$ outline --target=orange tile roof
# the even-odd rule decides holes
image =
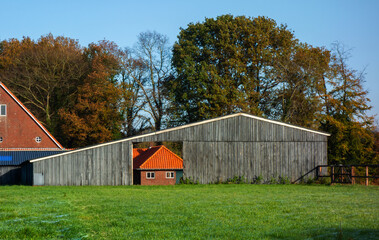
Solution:
[[[133,149],[133,169],[183,169],[183,160],[174,153],[168,149],[164,146],[155,146],[148,149]]]
[[[140,155],[144,153],[147,149],[148,148],[133,148],[133,160]]]

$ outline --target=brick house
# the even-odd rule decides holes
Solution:
[[[21,102],[1,81],[0,84],[0,185],[9,184],[20,184],[20,178],[21,172],[20,168],[21,164],[29,160],[61,153],[66,150],[61,145],[37,119]]]
[[[0,82],[0,149],[30,148],[60,150],[64,149],[61,145],[35,117],[20,101],[4,84]]]
[[[183,175],[183,160],[178,156],[164,146],[156,146],[149,148],[133,148],[133,164],[134,184],[143,185],[173,185],[179,183],[180,179]]]

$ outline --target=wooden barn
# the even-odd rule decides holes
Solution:
[[[151,133],[97,145],[49,157],[32,160],[22,167],[22,183],[33,185],[133,185],[133,143],[150,142],[182,142],[183,170],[184,178],[189,178],[202,184],[225,181],[236,176],[244,176],[248,182],[259,176],[266,180],[273,178],[284,177],[295,180],[316,166],[327,163],[327,138],[329,134],[305,128],[242,113],[230,115]]]

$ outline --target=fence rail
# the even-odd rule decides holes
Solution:
[[[312,169],[308,172],[292,183],[295,183],[301,180],[306,176],[315,171],[316,171],[316,179],[326,178],[330,178],[332,184],[337,183],[356,184],[356,179],[365,179],[365,185],[368,186],[369,184],[369,179],[379,179],[379,165],[373,165],[358,164],[354,165],[319,165]],[[363,168],[364,172],[364,175],[358,175],[358,172],[357,168]],[[370,171],[374,174],[369,176],[369,169],[374,169]],[[325,175],[323,175],[323,172],[328,173]],[[327,169],[323,171],[324,167]]]
[[[365,179],[365,186],[369,185],[369,179],[379,179],[379,165],[371,165],[357,164],[355,165],[320,165],[316,167],[316,178],[318,179],[327,177],[330,177],[332,183],[344,183],[355,184],[357,179]],[[364,175],[358,175],[357,168],[362,166],[364,169]],[[328,175],[323,175],[322,172],[323,168],[327,168]],[[373,170],[374,175],[369,175],[369,168],[375,169]]]

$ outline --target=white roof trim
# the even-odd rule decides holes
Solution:
[[[62,151],[63,149],[63,148],[51,135],[40,123],[20,101],[5,87],[2,82],[0,82],[0,86],[7,92],[18,105],[32,118],[32,120],[36,122],[37,124],[48,136]]]
[[[71,151],[60,154],[54,155],[32,160],[29,162],[35,162],[51,158],[52,157],[56,157],[65,155],[73,153],[92,149],[113,144],[127,141],[131,141],[135,139],[156,135],[163,133],[177,130],[195,126],[200,125],[207,123],[221,120],[231,118],[238,116],[243,116],[263,121],[268,122],[275,124],[289,127],[310,132],[326,136],[330,136],[330,134],[297,126],[277,121],[267,119],[244,113],[238,113],[220,117],[202,121],[181,126],[172,128],[151,133],[136,136],[105,143],[100,144]]]
[[[283,122],[272,120],[271,120],[256,116],[244,113],[241,113],[241,115],[255,119],[263,121],[268,122],[275,124],[284,126],[305,131],[314,133],[326,136],[331,136],[331,134],[314,130],[298,126],[289,124]]]

